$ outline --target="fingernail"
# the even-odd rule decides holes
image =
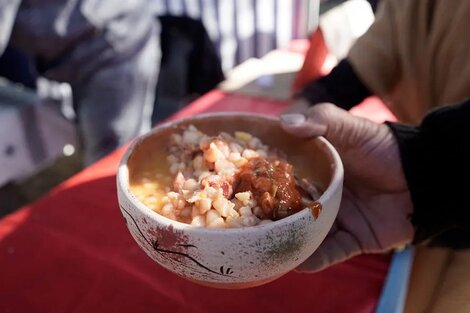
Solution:
[[[286,124],[294,126],[297,125],[304,123],[306,119],[304,115],[303,114],[299,114],[296,113],[292,114],[285,114],[280,116],[281,121]]]

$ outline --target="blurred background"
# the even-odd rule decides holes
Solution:
[[[154,125],[164,120],[196,98],[218,86],[231,90],[230,78],[242,65],[267,56],[270,52],[284,49],[295,42],[308,46],[309,38],[321,23],[325,43],[330,52],[331,64],[344,57],[352,42],[372,24],[376,1],[354,0],[160,0],[133,1],[123,4],[107,0],[95,1],[46,1],[39,6],[33,1],[11,1],[0,10],[2,16],[0,45],[3,52],[0,58],[0,217],[36,199],[67,178]],[[267,76],[257,81],[258,85],[273,84]]]

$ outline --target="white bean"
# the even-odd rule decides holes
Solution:
[[[244,206],[239,209],[239,212],[242,217],[243,216],[249,216],[253,215],[252,209],[249,207]]]
[[[219,217],[211,222],[211,223],[207,225],[208,227],[217,228],[224,228],[226,226],[225,223],[224,219],[221,217]]]
[[[177,173],[179,170],[179,163],[173,163],[172,165],[171,163],[169,170],[172,175],[178,174]]]
[[[197,170],[201,170],[203,167],[203,161],[204,161],[202,156],[200,155],[198,155],[193,159],[192,164],[194,169]]]
[[[158,201],[156,197],[151,195],[149,196],[147,196],[144,201],[144,204],[149,205],[155,205],[157,202]]]
[[[235,162],[241,159],[241,154],[238,152],[234,152],[230,153],[230,154],[228,158],[229,161],[234,162]]]
[[[232,217],[230,216],[226,218],[226,223],[228,227],[234,228],[243,227],[243,225],[239,217]]]
[[[243,157],[235,161],[234,160],[234,164],[238,167],[241,167],[246,164],[248,160],[245,158]]]
[[[191,179],[186,180],[183,185],[182,187],[183,189],[193,191],[197,189],[199,185],[197,181],[195,179],[189,178]]]
[[[216,147],[223,153],[224,157],[228,157],[230,153],[230,150],[227,144],[224,142],[220,140],[217,140],[215,143]]]
[[[225,225],[225,223],[223,219],[220,215],[216,210],[209,210],[206,214],[206,225],[209,227],[224,227]]]
[[[206,225],[206,218],[204,216],[200,215],[197,215],[192,218],[191,225],[199,227],[205,227]]]
[[[215,199],[219,193],[215,188],[208,186],[204,188],[204,192],[207,196],[208,198]]]
[[[196,205],[198,208],[200,214],[204,214],[205,213],[211,209],[212,203],[210,199],[208,198],[202,198],[196,201]]]
[[[241,154],[243,150],[243,147],[240,145],[236,143],[233,142],[229,144],[229,146],[232,151],[232,153],[236,153]]]
[[[241,223],[244,224],[242,225],[247,227],[249,226],[253,226],[257,225],[260,221],[256,216],[252,215],[250,216],[242,216],[241,219]]]
[[[247,191],[245,192],[240,192],[235,194],[235,197],[239,200],[245,205],[247,205],[252,196],[251,191]]]
[[[205,178],[211,175],[212,175],[212,173],[208,171],[205,171],[201,172],[201,173],[198,178],[199,182],[200,182]]]
[[[250,159],[255,158],[259,156],[257,152],[251,149],[245,149],[242,154],[243,157],[247,159]]]
[[[179,210],[183,210],[185,208],[186,202],[183,198],[179,198],[177,202],[176,209]]]
[[[218,135],[222,138],[228,141],[234,140],[233,139],[233,138],[229,133],[225,132],[222,132]]]
[[[164,216],[168,218],[176,220],[176,216],[175,214],[173,205],[170,203],[168,203],[163,206],[160,213]]]
[[[255,151],[257,152],[255,153],[257,153],[259,157],[266,158],[267,156],[267,152],[263,150],[259,149]]]
[[[179,198],[179,194],[175,192],[169,192],[167,193],[168,199],[169,199],[173,206],[177,206],[177,202]]]
[[[172,140],[173,140],[175,144],[181,144],[182,142],[182,136],[179,134],[173,134],[172,136]]]
[[[199,208],[195,205],[193,205],[191,209],[191,215],[193,218],[200,215],[199,210]]]
[[[252,149],[257,149],[261,146],[261,142],[260,139],[256,138],[257,137],[252,137],[248,143],[248,146]]]
[[[231,162],[227,160],[223,159],[222,159],[215,161],[215,170],[218,172],[222,172],[228,170],[233,170],[235,169],[235,165]]]
[[[182,142],[185,144],[191,144],[191,145],[199,143],[200,135],[197,131],[192,131],[188,130],[183,133],[183,137]]]
[[[227,215],[227,219],[229,217],[239,217],[240,215],[238,211],[233,208],[230,208]]]
[[[214,163],[215,162],[218,160],[225,158],[224,154],[218,149],[216,145],[212,142],[213,143],[210,143],[209,147],[210,148],[205,151],[204,152],[204,158],[206,161]]]
[[[191,212],[191,207],[185,207],[180,211],[179,215],[184,218],[188,218],[191,217],[192,210]]]
[[[212,209],[207,212],[206,213],[206,224],[209,224],[214,220],[220,217],[220,215],[216,210]]]
[[[226,217],[227,217],[235,205],[235,204],[223,197],[218,197],[220,198],[215,199],[212,204],[216,210],[220,213],[221,216]]]

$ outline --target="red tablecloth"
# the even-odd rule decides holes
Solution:
[[[372,255],[359,257],[316,274],[305,274],[291,273],[268,285],[246,290],[218,290],[199,286],[184,280],[168,272],[152,261],[137,247],[127,230],[117,204],[115,182],[115,173],[118,163],[124,151],[124,147],[62,184],[43,199],[22,209],[0,221],[0,312],[204,312],[252,312],[256,310],[264,312],[328,312],[369,313],[374,311],[388,269],[389,255]],[[181,117],[205,111],[246,111],[279,114],[285,107],[285,103],[224,94],[215,90],[175,115]],[[358,109],[356,113],[372,117],[378,121],[391,117],[377,101],[370,101]]]

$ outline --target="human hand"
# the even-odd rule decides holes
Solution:
[[[336,221],[326,239],[308,260],[299,266],[298,270],[314,272],[362,253],[384,252],[411,242],[415,233],[409,218],[413,208],[409,192],[402,168],[397,143],[389,127],[362,118],[356,117],[333,105],[324,103],[310,108],[303,114],[285,114],[281,116],[281,125],[288,133],[305,138],[323,136],[335,146],[341,156],[345,170],[345,179],[343,197]]]

